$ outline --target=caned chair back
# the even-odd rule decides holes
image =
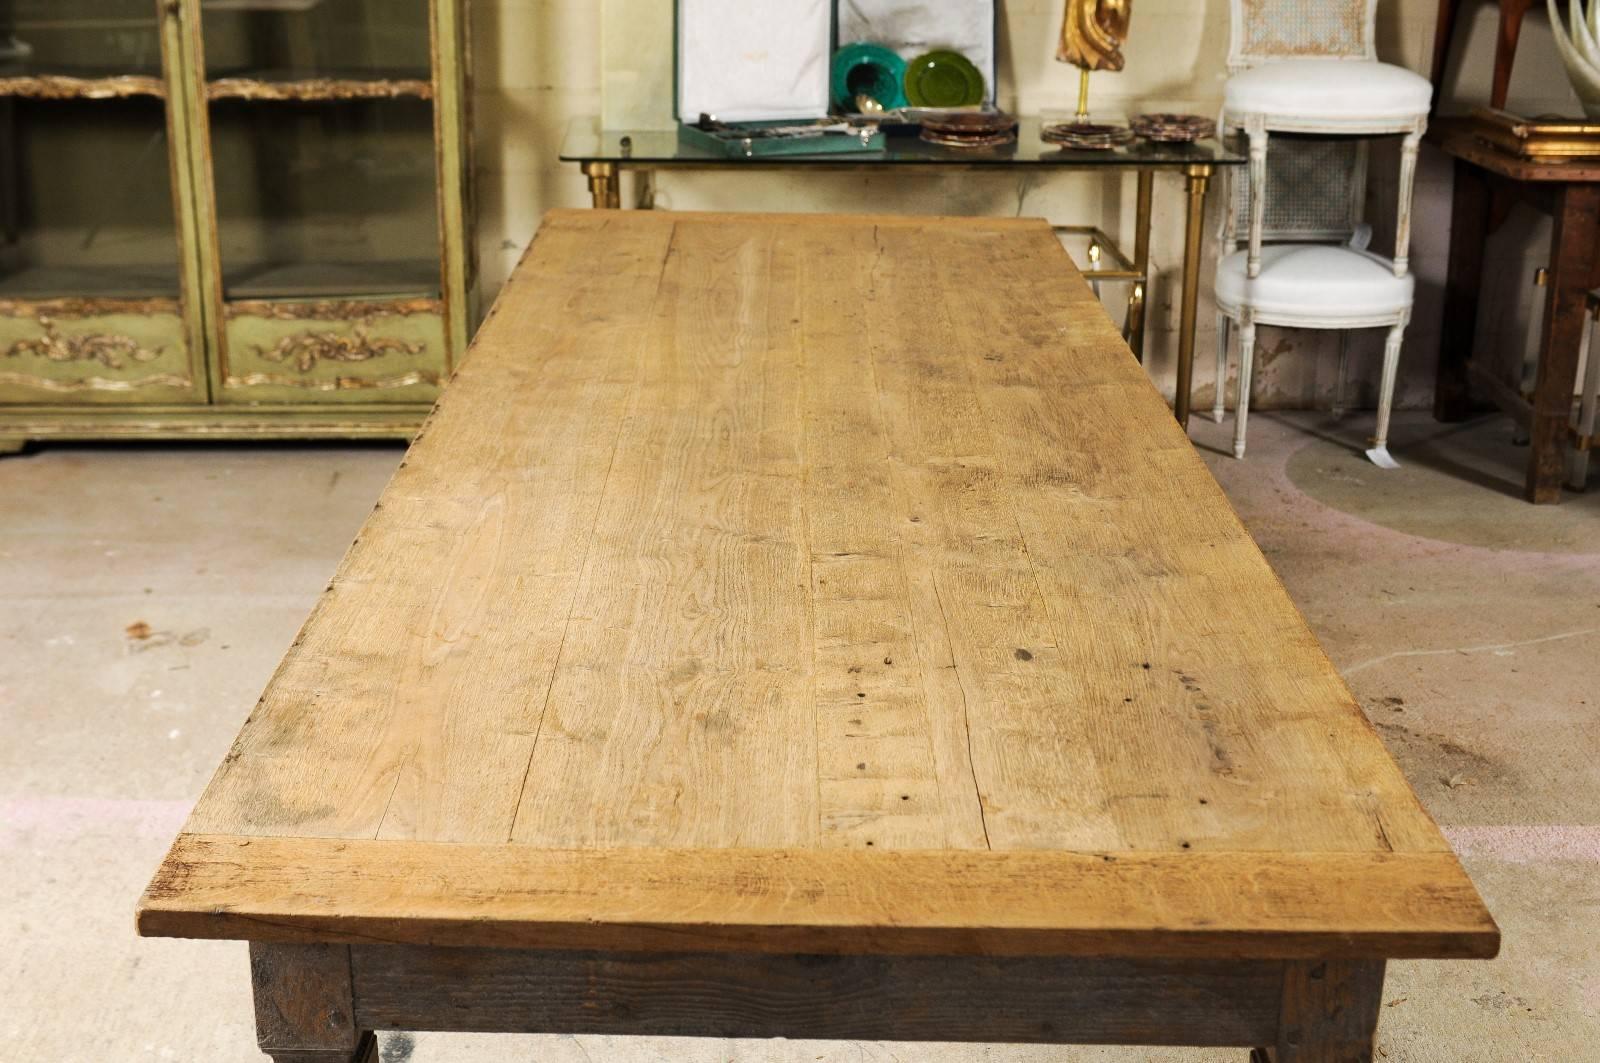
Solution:
[[[1274,136],[1266,161],[1265,212],[1262,235],[1263,241],[1345,242],[1363,218],[1366,159],[1366,144],[1353,138],[1332,138],[1279,134]],[[1249,226],[1249,188],[1246,180],[1232,179],[1233,233],[1246,234]]]
[[[1376,60],[1375,19],[1377,0],[1231,0],[1232,23],[1229,68],[1233,73],[1274,59],[1313,58]]]

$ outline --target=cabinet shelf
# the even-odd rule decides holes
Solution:
[[[224,296],[230,302],[244,300],[323,300],[333,298],[431,299],[439,297],[440,266],[436,258],[405,261],[307,262],[276,262],[256,263],[224,271]]]
[[[210,100],[231,99],[313,102],[371,99],[393,99],[408,98],[432,100],[434,87],[429,79],[411,76],[415,72],[396,72],[392,75],[364,72],[349,75],[312,73],[307,71],[279,69],[244,72],[207,81],[206,92]]]
[[[142,96],[165,99],[167,87],[161,78],[143,75],[111,74],[100,76],[83,76],[39,73],[41,74],[0,76],[0,98],[55,99],[112,99]]]

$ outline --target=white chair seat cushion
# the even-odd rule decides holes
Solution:
[[[1415,284],[1413,276],[1395,277],[1391,260],[1378,255],[1341,246],[1286,244],[1262,247],[1262,268],[1257,278],[1247,278],[1247,251],[1240,250],[1223,257],[1216,271],[1216,300],[1225,310],[1237,312],[1248,307],[1262,317],[1285,319],[1273,323],[1288,324],[1299,318],[1309,324],[1323,322],[1333,328],[1340,319],[1365,319],[1403,313],[1412,305]]]
[[[1402,67],[1370,61],[1316,59],[1273,61],[1231,76],[1224,87],[1224,111],[1232,120],[1247,114],[1267,114],[1270,128],[1272,115],[1294,120],[1306,119],[1356,122],[1362,119],[1395,120],[1428,114],[1433,89],[1427,79]]]

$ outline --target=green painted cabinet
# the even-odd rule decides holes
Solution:
[[[407,435],[416,428],[465,349],[475,316],[470,204],[466,0],[17,0],[0,6],[0,451],[32,439]]]

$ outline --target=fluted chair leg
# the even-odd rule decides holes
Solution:
[[[1249,195],[1249,224],[1247,236],[1247,277],[1258,278],[1261,268],[1261,252],[1265,219],[1266,163],[1269,135],[1262,120],[1257,115],[1248,122],[1247,129],[1249,158],[1248,165]]]
[[[1349,342],[1349,331],[1340,331],[1337,365],[1337,374],[1331,413],[1335,419],[1342,419],[1347,411],[1346,396],[1347,392]]]
[[[1391,328],[1388,335],[1385,349],[1376,428],[1371,447],[1366,453],[1370,460],[1380,468],[1394,469],[1399,467],[1388,451],[1387,441],[1399,359],[1406,324],[1402,321]]]
[[[1409,268],[1409,250],[1411,239],[1415,176],[1422,133],[1421,128],[1406,135],[1403,141],[1399,177],[1399,195],[1397,209],[1396,251],[1393,263],[1395,276],[1405,276]]]
[[[1219,311],[1217,315],[1217,342],[1214,402],[1212,412],[1214,422],[1219,424],[1223,422],[1225,413],[1225,396],[1230,337],[1231,320],[1226,313]]]
[[[1236,459],[1242,459],[1245,455],[1248,411],[1253,372],[1253,361],[1256,338],[1256,324],[1247,318],[1240,326],[1240,359],[1235,414],[1235,428],[1233,450]]]

